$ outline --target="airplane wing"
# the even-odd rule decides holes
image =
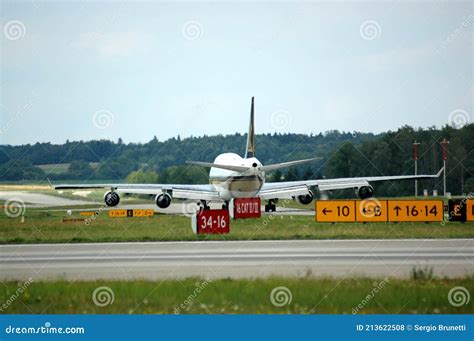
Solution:
[[[99,189],[112,190],[119,193],[128,194],[141,194],[154,195],[161,194],[165,192],[169,193],[173,198],[205,200],[221,200],[218,192],[213,185],[208,184],[198,185],[168,184],[74,184],[68,185],[58,185],[54,186],[54,189],[59,190],[90,189]]]
[[[445,168],[441,168],[437,174],[429,175],[407,175],[385,176],[358,177],[352,178],[324,179],[268,183],[265,183],[258,195],[263,199],[280,198],[287,198],[295,196],[307,194],[310,187],[317,187],[321,191],[335,190],[339,189],[356,188],[364,186],[369,186],[371,182],[402,180],[408,180],[438,178]]]

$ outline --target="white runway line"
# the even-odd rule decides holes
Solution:
[[[315,276],[329,276],[342,277],[355,275],[408,277],[414,266],[432,266],[435,275],[453,277],[474,274],[474,239],[426,239],[424,240],[317,240],[295,241],[241,241],[118,243],[10,245],[0,246],[0,280],[24,279],[31,277],[36,280],[45,280],[61,278],[70,280],[87,279],[150,279],[183,278],[194,276],[217,278],[226,278],[264,277],[273,275],[290,276],[299,276],[309,271]]]

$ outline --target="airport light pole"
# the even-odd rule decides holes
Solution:
[[[443,146],[443,168],[444,166],[443,175],[443,181],[444,197],[446,197],[446,172],[447,154],[447,144],[451,143],[449,142],[445,137],[441,143]]]
[[[415,140],[413,144],[414,148],[414,153],[415,171],[415,177],[417,174],[417,170],[418,152],[418,147],[420,144]],[[418,182],[416,178],[415,180],[415,197],[419,196],[418,195]]]

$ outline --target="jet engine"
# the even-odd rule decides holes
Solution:
[[[311,203],[314,197],[313,193],[310,190],[309,193],[304,195],[300,195],[297,197],[298,201],[302,204],[307,205]]]
[[[172,198],[168,193],[164,193],[156,196],[155,201],[157,206],[164,209],[170,206],[172,199]]]
[[[369,185],[370,186],[365,186],[359,187],[355,194],[357,194],[359,198],[364,199],[372,197],[374,195],[374,191],[373,187]]]
[[[116,206],[118,205],[120,201],[120,197],[118,193],[116,192],[109,191],[104,194],[104,201],[107,206],[112,207]]]

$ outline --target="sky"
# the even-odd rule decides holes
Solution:
[[[0,144],[14,145],[40,142],[63,143],[67,140],[122,139],[126,142],[147,142],[155,136],[161,141],[178,135],[182,137],[222,134],[247,133],[251,97],[255,96],[256,133],[318,133],[330,130],[370,132],[379,133],[404,126],[426,127],[473,122],[473,2],[398,1],[354,2],[283,1],[279,2],[227,1],[223,2],[119,1],[2,1],[1,12]]]

